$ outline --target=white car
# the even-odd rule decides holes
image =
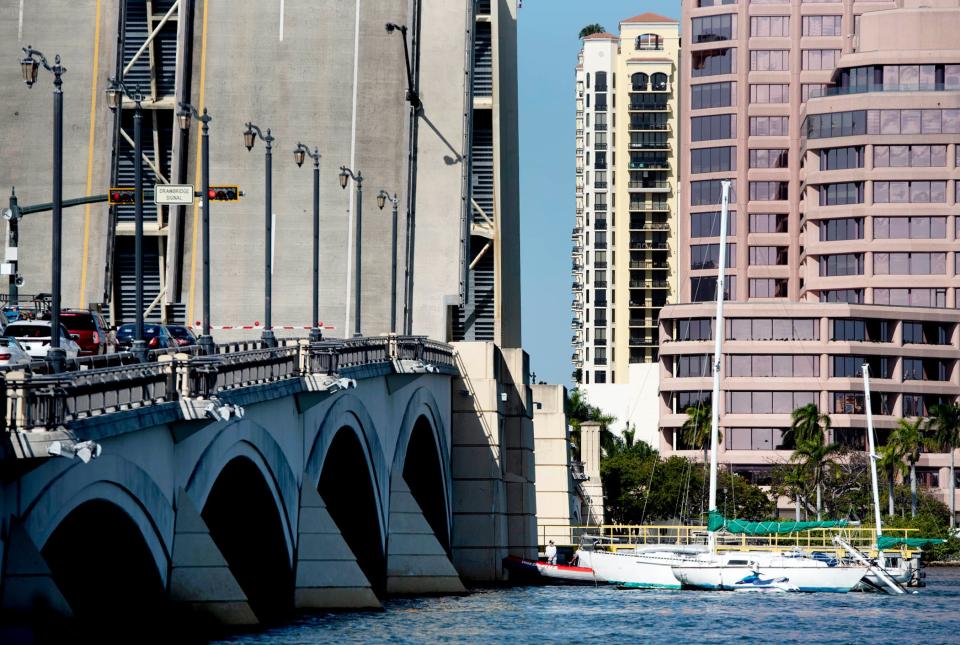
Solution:
[[[0,335],[0,367],[28,367],[31,361],[30,356],[17,339]]]
[[[31,358],[45,358],[50,348],[50,321],[16,321],[8,326],[4,332],[6,336],[16,339],[27,352]],[[80,350],[79,346],[75,341],[77,337],[70,334],[61,323],[60,328],[60,347],[64,349],[68,360],[77,358]]]

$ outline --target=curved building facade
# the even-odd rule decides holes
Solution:
[[[927,416],[935,403],[955,402],[960,392],[960,297],[960,202],[958,154],[960,143],[960,46],[955,35],[960,16],[957,0],[902,0],[896,3],[813,2],[719,4],[685,9],[684,27],[694,40],[682,61],[691,122],[686,136],[693,149],[683,187],[681,240],[690,257],[682,258],[681,305],[665,308],[661,316],[661,450],[686,451],[680,431],[687,407],[710,401],[715,283],[719,228],[711,212],[713,178],[734,178],[736,195],[731,197],[729,305],[726,310],[720,410],[724,435],[721,462],[760,484],[768,482],[774,463],[787,460],[793,448],[782,440],[793,409],[812,402],[832,416],[831,440],[865,451],[866,414],[861,365],[870,365],[873,413],[880,443],[901,417]],[[924,454],[919,462],[920,484],[947,496],[951,492],[948,454]],[[736,147],[726,155],[705,152],[697,138],[707,137],[711,149],[721,133]],[[696,36],[706,29],[732,41],[699,45]],[[730,73],[702,84],[703,69]],[[732,84],[727,95],[713,85]],[[697,19],[729,13],[730,18]]]

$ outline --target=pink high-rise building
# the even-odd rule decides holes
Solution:
[[[960,247],[960,170],[957,165],[960,140],[960,7],[958,0],[899,0],[895,2],[703,1],[683,4],[681,73],[682,151],[680,202],[680,303],[661,312],[661,450],[685,451],[680,429],[688,406],[710,401],[714,304],[719,246],[720,181],[731,178],[726,322],[720,410],[724,441],[720,461],[762,485],[774,464],[790,457],[783,439],[793,409],[812,402],[832,416],[831,440],[865,450],[865,415],[861,365],[870,365],[873,413],[881,443],[900,417],[927,416],[933,404],[956,401],[960,390]],[[921,485],[950,495],[948,455],[924,454],[919,462]]]

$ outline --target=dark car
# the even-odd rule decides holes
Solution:
[[[196,345],[197,339],[192,330],[188,327],[181,325],[168,325],[167,328],[177,343],[180,347]]]
[[[80,356],[108,353],[108,345],[109,328],[100,313],[90,311],[66,309],[61,311],[60,318],[61,322],[70,333],[78,337],[76,341],[80,348]],[[42,317],[49,320],[49,311]]]
[[[144,338],[148,349],[175,349],[179,346],[176,341],[165,326],[154,324],[144,324]],[[133,343],[135,336],[135,324],[129,323],[119,327],[116,333],[118,349],[122,351],[129,351]]]

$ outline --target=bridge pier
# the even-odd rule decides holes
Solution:
[[[307,475],[301,488],[294,603],[297,609],[382,609],[382,605],[374,592],[371,584],[362,571],[353,553],[327,510],[326,505]]]
[[[391,478],[390,510],[387,559],[387,594],[407,595],[420,594],[458,594],[466,592],[457,572],[401,474],[395,471]]]
[[[9,536],[3,546],[0,563],[3,563],[3,593],[0,599],[0,611],[20,614],[44,613],[67,617],[73,613],[67,601],[56,584],[51,571],[39,550],[19,522],[15,521],[11,525]]]
[[[182,488],[178,493],[169,592],[172,602],[190,613],[209,617],[219,624],[234,626],[254,626],[260,623],[249,604],[248,599],[231,571],[224,557],[211,536],[209,530],[188,494]]]

